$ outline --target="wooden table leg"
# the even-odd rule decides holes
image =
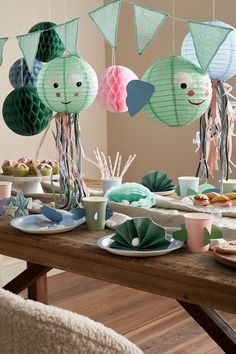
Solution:
[[[197,305],[188,303],[183,301],[178,301],[180,304],[193,318],[208,334],[222,349],[225,353],[230,354],[236,354],[236,331],[231,327],[229,323],[226,322],[222,316],[221,316],[215,311],[211,309]]]
[[[48,298],[47,279],[47,275],[46,273],[37,279],[28,286],[28,297],[29,299],[41,302],[45,304],[48,304]],[[29,268],[35,265],[33,264],[28,262],[27,265],[28,269]],[[49,270],[51,269],[50,267]]]

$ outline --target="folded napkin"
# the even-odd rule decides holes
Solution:
[[[127,205],[130,205],[143,208],[150,208],[156,204],[156,201],[154,196],[150,191],[149,189],[140,184],[132,182],[133,183],[125,183],[120,186],[111,188],[106,195],[109,201],[113,202],[120,203]]]
[[[175,187],[171,179],[167,176],[168,175],[158,171],[150,171],[149,173],[142,177],[141,182],[141,184],[148,188],[151,192],[163,192],[167,191],[174,190]]]
[[[143,250],[149,250],[158,249],[160,250],[165,249],[169,246],[170,242],[166,238],[166,229],[153,222],[151,218],[142,218],[138,217],[127,221],[121,225],[116,229],[116,233],[111,239],[115,241],[109,246],[112,248],[122,249]]]

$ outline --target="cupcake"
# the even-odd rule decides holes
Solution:
[[[38,174],[36,169],[40,163],[40,162],[41,161],[37,160],[30,159],[27,163],[26,165],[29,167],[29,175],[32,176],[37,176]]]
[[[4,175],[12,175],[13,173],[14,166],[16,165],[16,161],[12,160],[5,160],[2,165],[3,176]]]
[[[48,165],[50,164],[43,163],[41,162],[37,167],[42,176],[50,176],[52,173],[52,166]]]
[[[18,177],[23,177],[28,176],[29,172],[29,168],[26,164],[22,163],[19,163],[19,162],[15,164],[13,171],[13,176]]]
[[[16,162],[20,163],[27,164],[28,161],[30,161],[30,158],[26,157],[23,157],[17,160],[19,161]]]
[[[52,160],[50,164],[52,167],[53,168],[52,173],[54,175],[58,175],[59,173],[59,166],[58,161],[54,160]]]

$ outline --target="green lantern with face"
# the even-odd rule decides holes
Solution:
[[[161,60],[153,64],[144,74],[142,80],[134,80],[129,83],[127,87],[128,96],[127,101],[130,115],[133,116],[143,108],[145,112],[155,121],[161,124],[174,127],[187,125],[199,118],[208,108],[211,101],[212,92],[210,77],[201,70],[198,66],[180,56],[172,56]]]
[[[74,56],[67,56],[65,57],[59,57],[54,59],[45,65],[38,78],[37,89],[40,98],[45,105],[56,112],[79,113],[89,107],[96,97],[98,87],[97,76],[92,66],[82,59]]]

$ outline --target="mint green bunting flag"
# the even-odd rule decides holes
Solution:
[[[3,54],[4,46],[6,42],[8,39],[8,37],[3,37],[5,38],[0,38],[0,65],[2,64],[3,60]]]
[[[161,25],[164,21],[168,15],[165,13],[155,10],[150,9],[138,4],[134,4],[135,23],[136,31],[136,41],[139,55],[143,53],[150,43],[155,37]]]
[[[55,27],[54,28],[61,40],[64,46],[68,52],[72,55],[78,56],[77,55],[77,42],[78,32],[79,18],[77,18],[70,21],[64,23]]]
[[[41,32],[42,31],[38,31],[36,32],[30,33],[26,35],[23,35],[17,36],[17,39],[21,50],[23,54],[27,64],[29,72],[31,73],[32,71],[34,62],[38,47],[39,39]]]
[[[232,28],[217,26],[219,25],[207,24],[205,23],[188,21],[189,28],[192,36],[197,58],[202,69],[206,72],[208,67],[221,45],[225,40],[227,36],[232,30]]]
[[[93,11],[88,14],[94,23],[95,23],[99,30],[105,38],[111,45],[112,47],[116,49],[117,47],[117,41],[118,27],[120,12],[121,2],[120,0],[116,0],[112,2]]]

